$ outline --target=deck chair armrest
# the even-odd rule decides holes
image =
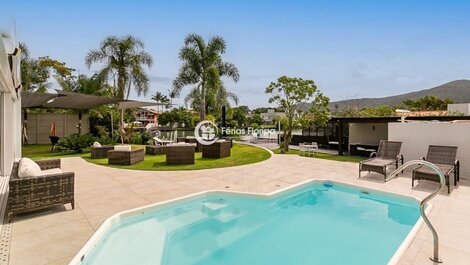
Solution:
[[[376,157],[377,156],[377,152],[372,152],[369,157],[370,158]]]
[[[454,164],[455,168],[459,168],[460,166],[460,161],[458,160],[456,160]]]

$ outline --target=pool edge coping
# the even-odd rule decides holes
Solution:
[[[71,265],[81,265],[85,256],[90,254],[99,241],[112,226],[124,218],[138,214],[142,214],[148,211],[154,210],[158,208],[212,194],[225,194],[246,195],[260,197],[267,199],[291,190],[298,189],[308,186],[316,182],[327,182],[336,183],[347,186],[364,189],[380,193],[383,193],[412,199],[419,203],[423,200],[413,195],[406,195],[391,191],[387,191],[382,189],[376,188],[365,187],[358,185],[335,180],[325,179],[310,179],[267,193],[234,191],[224,190],[207,190],[168,200],[163,201],[134,208],[116,213],[106,219],[79,250],[68,264]],[[386,265],[396,265],[416,237],[424,222],[421,215],[407,235],[396,250]],[[434,206],[433,204],[428,202],[424,214],[429,215]]]

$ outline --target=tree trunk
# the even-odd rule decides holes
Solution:
[[[205,110],[206,106],[205,99],[205,95],[204,80],[203,83],[201,86],[201,92],[200,115],[200,121],[201,121],[205,120],[206,112]]]

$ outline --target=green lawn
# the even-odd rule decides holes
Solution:
[[[22,155],[23,157],[27,157],[35,160],[54,159],[68,157],[79,156],[84,155],[79,153],[67,151],[58,151],[50,152],[51,146],[52,145],[48,144],[44,144],[46,145],[23,145],[22,151]],[[86,148],[83,152],[85,153],[90,151]]]
[[[318,153],[313,156],[309,156],[312,157],[321,159],[325,159],[343,162],[359,162],[365,160],[366,158],[358,156],[343,155],[343,156],[336,155],[330,154]],[[301,155],[301,153],[299,150],[289,149],[288,153],[285,154],[287,155]],[[279,147],[278,149],[272,150],[275,154],[281,154]]]
[[[270,153],[265,150],[260,148],[242,144],[235,144],[232,148],[230,157],[219,159],[212,159],[202,158],[200,153],[196,153],[195,160],[195,164],[191,165],[165,165],[166,158],[165,155],[145,155],[144,161],[128,166],[117,166],[113,165],[111,167],[140,170],[155,170],[159,171],[178,170],[194,170],[216,168],[236,166],[241,165],[259,162],[270,158]],[[36,160],[76,156],[80,156],[89,162],[105,166],[109,166],[106,158],[102,159],[91,159],[89,151],[81,154],[66,152],[50,152],[50,145],[27,145],[23,147],[23,156],[31,158]],[[133,148],[144,148],[144,146],[133,146]]]

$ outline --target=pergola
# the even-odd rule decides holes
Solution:
[[[330,122],[338,124],[338,155],[343,155],[344,152],[343,147],[344,142],[343,135],[343,131],[344,127],[351,123],[381,123],[400,122],[401,118],[402,117],[397,116],[393,117],[332,117]],[[470,116],[409,116],[405,117],[405,121],[445,121],[466,120],[470,120]]]

